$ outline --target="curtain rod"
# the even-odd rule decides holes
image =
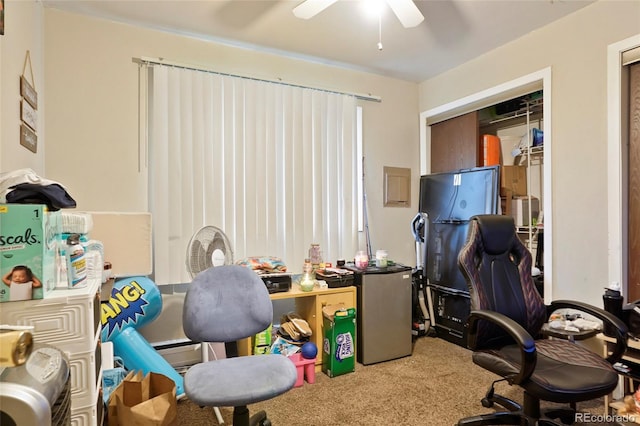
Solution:
[[[137,58],[133,57],[132,60],[140,65],[162,65],[185,69],[206,72],[225,76],[234,77],[258,81],[284,85],[300,88],[317,90],[336,94],[352,96],[358,99],[363,100],[377,102],[383,102],[380,96],[369,94],[362,94],[339,91],[330,89],[306,86],[300,84],[290,83],[279,80],[271,80],[263,78],[227,73],[216,71],[212,69],[170,61],[163,58],[155,58],[143,57]]]

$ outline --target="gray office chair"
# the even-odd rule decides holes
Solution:
[[[200,342],[232,342],[249,337],[268,328],[273,320],[273,308],[266,286],[253,270],[237,265],[228,265],[210,268],[197,275],[192,282],[186,295],[183,311],[183,330],[190,340]],[[264,410],[250,416],[247,405],[273,398],[293,388],[297,378],[297,371],[293,362],[282,355],[270,354],[227,358],[200,363],[191,367],[184,376],[185,395],[198,406],[223,407],[234,407],[233,426],[259,425],[267,426],[271,424]]]

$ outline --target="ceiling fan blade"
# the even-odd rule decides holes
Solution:
[[[297,17],[303,19],[309,19],[313,17],[327,8],[338,0],[305,0],[293,9],[293,14]]]
[[[405,28],[411,28],[420,24],[425,18],[412,0],[385,0],[393,11],[401,23]]]

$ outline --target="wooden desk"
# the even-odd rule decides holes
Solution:
[[[318,351],[318,355],[316,358],[316,371],[321,366],[322,362],[323,334],[323,319],[322,308],[327,305],[333,305],[342,303],[348,308],[357,306],[356,293],[356,287],[354,286],[321,289],[316,287],[313,291],[307,292],[301,291],[299,285],[292,283],[292,288],[289,292],[274,293],[270,294],[271,300],[295,299],[295,312],[307,321],[312,331],[311,341],[316,344]],[[252,350],[251,339],[244,339],[238,342],[238,355],[250,355]]]

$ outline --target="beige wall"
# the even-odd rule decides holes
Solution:
[[[602,306],[603,287],[608,286],[607,219],[607,45],[640,33],[640,1],[599,1],[545,27],[459,67],[420,84],[420,111],[426,111],[551,66],[552,78],[552,91],[543,95],[552,103],[552,138],[553,274],[553,299],[574,298]]]
[[[382,103],[362,101],[370,227],[374,248],[387,248],[392,259],[410,265],[415,265],[415,252],[409,224],[417,208],[417,185],[413,186],[412,208],[382,208],[382,174],[384,166],[412,168],[414,182],[418,182],[418,86],[414,83],[321,65],[85,17],[45,8],[37,0],[6,0],[5,35],[0,37],[0,173],[29,166],[42,176],[62,183],[77,202],[79,210],[136,212],[147,210],[146,183],[146,164],[139,158],[138,139],[138,68],[131,58],[145,56],[166,58],[170,60],[228,72],[356,93],[371,93],[382,97]],[[39,140],[38,153],[34,154],[19,145],[20,99],[18,83],[27,49],[30,53],[38,96]],[[164,315],[145,330],[151,341],[178,338],[182,335],[180,324]],[[169,306],[182,296],[166,294],[165,299]]]
[[[44,118],[45,103],[43,49],[43,16],[41,3],[29,1],[5,0],[5,34],[0,37],[0,173],[20,168],[30,168],[40,175],[44,175],[45,155]],[[35,154],[20,145],[20,80],[23,70],[29,82],[35,85],[38,96],[38,148]],[[31,80],[31,73],[28,64],[25,71],[25,59],[28,51],[29,53],[35,82]]]
[[[557,22],[419,85],[373,75],[315,64],[45,9],[36,1],[6,0],[5,36],[0,36],[0,172],[27,167],[64,184],[83,210],[140,211],[147,210],[145,169],[139,170],[137,113],[138,73],[132,57],[149,56],[214,68],[223,71],[361,93],[381,95],[383,103],[363,102],[367,187],[373,248],[387,248],[394,259],[411,265],[415,264],[414,245],[408,226],[417,208],[419,113],[544,68],[551,66],[553,116],[554,298],[576,298],[599,304],[603,286],[607,285],[606,126],[606,46],[640,32],[640,1],[600,1]],[[34,155],[19,145],[19,95],[17,82],[22,71],[26,50],[30,50],[39,98],[39,153]],[[414,187],[411,208],[382,208],[382,170],[384,166],[411,167]]]
[[[45,80],[50,102],[46,120],[49,151],[46,160],[48,177],[67,184],[80,209],[91,210],[143,211],[147,209],[146,186],[146,169],[138,170],[138,66],[131,61],[133,57],[162,57],[176,62],[196,65],[225,72],[286,81],[312,86],[359,93],[371,93],[382,97],[382,103],[363,101],[364,115],[364,138],[372,239],[378,248],[386,248],[396,261],[415,264],[414,246],[410,230],[410,223],[417,205],[417,186],[414,190],[412,208],[382,208],[382,173],[384,165],[412,168],[416,182],[418,178],[418,99],[417,84],[285,58],[146,29],[94,19],[45,8],[45,56],[46,70]]]

